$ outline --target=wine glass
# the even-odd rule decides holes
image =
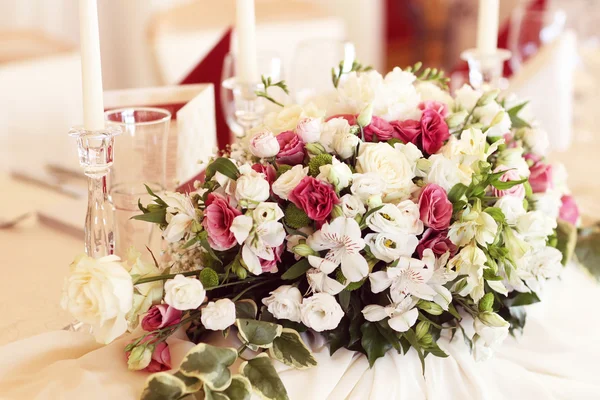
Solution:
[[[350,72],[353,62],[356,61],[356,53],[354,44],[350,42],[324,38],[315,38],[303,41],[296,47],[293,57],[290,85],[295,101],[300,104],[306,103],[312,97],[319,93],[332,89],[331,69],[334,68],[337,73],[341,61],[343,63],[343,72]]]
[[[240,116],[239,103],[236,107],[235,91],[236,85],[236,58],[234,53],[228,53],[225,58],[223,66],[221,81],[221,107],[228,125],[230,129],[236,137],[242,137],[244,134],[244,128],[240,123]],[[283,73],[282,60],[278,54],[274,52],[258,52],[257,58],[258,70],[261,76],[269,77],[274,83],[283,80]],[[279,102],[284,102],[286,95],[279,87],[271,87],[268,91],[269,95]],[[271,103],[262,101],[257,106],[256,112],[260,115],[280,107]]]

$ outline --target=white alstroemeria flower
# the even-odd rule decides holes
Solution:
[[[511,147],[498,152],[498,157],[496,163],[498,165],[502,165],[509,169],[515,169],[519,175],[524,178],[529,177],[530,173],[529,166],[523,156],[524,149],[521,147]]]
[[[423,253],[423,258],[428,260],[432,258],[435,260],[434,272],[428,283],[437,293],[433,300],[437,304],[447,311],[452,299],[452,293],[443,285],[455,279],[457,275],[457,272],[448,267],[447,262],[451,253],[447,252],[436,259],[431,249],[426,249]]]
[[[179,241],[185,237],[190,232],[193,222],[197,221],[196,212],[189,196],[174,192],[167,192],[162,198],[168,206],[166,215],[167,227],[163,233],[163,237],[169,242],[174,243]]]
[[[367,211],[363,203],[358,196],[350,194],[346,194],[340,198],[340,204],[342,211],[343,216],[347,218],[354,218],[357,216],[361,216]]]
[[[470,111],[474,108],[477,102],[483,94],[480,90],[473,89],[470,85],[466,84],[459,89],[455,92],[455,105],[459,108]]]
[[[386,184],[380,176],[376,173],[359,173],[352,176],[353,182],[351,189],[352,194],[356,196],[364,203],[370,203],[370,199],[378,198],[381,203],[381,198],[386,188]]]
[[[366,235],[365,240],[371,251],[376,258],[385,262],[389,263],[396,260],[402,256],[409,257],[414,253],[419,241],[416,235],[411,235],[403,233],[371,233]]]
[[[526,210],[524,209],[523,200],[522,200],[515,196],[506,195],[501,198],[495,203],[494,207],[500,208],[504,215],[507,223],[513,227],[517,222],[518,218],[525,214]]]
[[[508,335],[510,324],[495,313],[482,313],[491,315],[488,319],[486,315],[481,315],[477,318],[474,319],[473,326],[475,333],[473,340],[475,348],[474,353],[475,359],[478,361],[482,361],[490,358],[493,354],[495,349],[499,347]]]
[[[271,261],[275,259],[275,254],[273,249],[278,247],[284,242],[286,235],[283,225],[275,220],[269,220],[262,222],[255,222],[261,220],[260,215],[254,215],[254,219],[247,215],[239,215],[234,219],[230,229],[239,244],[243,244],[242,251],[242,258],[249,271],[255,275],[259,275],[263,272],[262,269],[260,259]],[[282,213],[275,216],[281,218]]]
[[[325,258],[335,264],[336,266],[341,264],[341,268],[344,275],[349,282],[356,282],[361,280],[368,275],[369,268],[367,262],[360,252],[364,247],[365,243],[361,234],[361,230],[358,223],[353,218],[346,218],[338,217],[330,223],[325,223],[320,230],[316,232],[308,238],[307,243],[312,249],[318,251],[329,250]]]
[[[331,164],[324,165],[319,168],[320,173],[316,178],[331,184],[335,189],[338,192],[350,185],[352,181],[352,171],[346,163],[341,162],[334,157]]]
[[[429,259],[420,260],[407,257],[400,257],[397,267],[390,267],[385,270],[372,273],[369,276],[372,293],[379,293],[389,288],[392,301],[399,303],[405,297],[409,295],[425,300],[432,301],[437,293],[428,283],[434,272],[434,267],[435,257],[433,260]]]
[[[465,246],[474,239],[482,246],[492,243],[495,239],[499,227],[493,217],[486,213],[477,209],[477,207],[472,207],[463,211],[460,221],[454,222],[450,227],[448,236],[453,243],[459,247]]]
[[[407,296],[399,302],[395,304],[391,304],[387,306],[373,305],[367,305],[362,311],[363,315],[367,321],[374,322],[380,321],[386,318],[389,318],[388,323],[391,328],[398,332],[405,332],[413,326],[417,320],[418,316],[418,309],[415,307],[418,300]]]
[[[337,265],[326,259],[311,255],[307,257],[312,268],[306,272],[308,282],[312,291],[317,293],[324,292],[332,295],[336,295],[342,291],[345,287],[345,285],[328,276],[337,268]]]
[[[302,179],[308,175],[308,167],[304,167],[300,164],[293,166],[290,170],[285,172],[278,178],[273,182],[272,187],[273,192],[283,200],[287,200],[289,195],[294,188],[302,181]]]
[[[270,293],[269,297],[263,299],[262,303],[266,306],[268,311],[277,319],[284,319],[296,322],[301,322],[301,315],[300,308],[302,301],[302,295],[297,287],[289,285],[282,285]]]
[[[546,243],[547,237],[552,234],[557,225],[557,221],[550,216],[546,215],[541,211],[531,211],[518,218],[516,226],[517,230],[527,242],[537,247],[544,246]]]
[[[474,244],[472,243],[461,249],[461,251],[448,262],[449,268],[454,268],[458,275],[466,275],[466,284],[457,294],[464,296],[470,295],[475,301],[479,301],[484,296],[484,284],[483,273],[487,259],[485,253]]]
[[[224,330],[234,324],[236,319],[236,314],[235,303],[231,300],[227,298],[223,298],[213,302],[209,302],[206,306],[202,308],[201,315],[201,321],[204,327],[209,330],[218,331]]]
[[[502,234],[504,239],[504,245],[508,250],[510,258],[515,261],[519,260],[525,256],[531,249],[531,245],[524,240],[519,233],[508,227],[503,230]]]
[[[369,215],[366,221],[369,228],[375,232],[386,233],[400,233],[418,235],[422,233],[424,229],[423,223],[420,219],[420,212],[417,204],[410,200],[406,200],[396,205],[386,204],[380,209]]]
[[[510,117],[501,105],[494,101],[490,101],[489,103],[476,109],[473,114],[484,127],[488,127],[486,134],[490,137],[498,137],[510,132],[511,126],[512,125]]]

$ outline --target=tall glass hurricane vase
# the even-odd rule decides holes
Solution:
[[[145,205],[151,202],[146,186],[158,195],[170,186],[167,181],[167,153],[171,114],[166,110],[158,108],[136,108],[111,109],[105,113],[106,125],[120,128],[123,134],[117,138],[115,149],[115,164],[111,170],[109,182],[109,198],[115,210],[116,228],[115,253],[122,258],[126,258],[131,247],[143,254],[141,256],[151,262],[151,256],[146,248],[150,249],[156,256],[161,249],[160,231],[154,225],[131,219],[135,215],[139,214],[138,201]]]

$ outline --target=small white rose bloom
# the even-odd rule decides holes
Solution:
[[[201,321],[204,327],[209,330],[218,331],[224,330],[234,324],[236,319],[236,313],[235,304],[229,298],[224,298],[213,302],[209,302],[206,306],[202,308],[201,315]]]
[[[385,192],[386,184],[380,176],[376,173],[359,173],[352,176],[353,182],[351,189],[352,194],[358,197],[363,203],[367,203],[370,198],[375,197],[381,198],[382,193]]]
[[[494,206],[501,209],[505,217],[506,221],[510,225],[515,225],[517,221],[520,216],[525,215],[526,211],[523,204],[523,200],[515,196],[506,195],[508,196],[504,196],[497,201]]]
[[[289,285],[283,285],[270,293],[270,296],[262,300],[262,302],[267,308],[267,309],[275,318],[289,320],[295,322],[301,322],[301,314],[300,309],[302,301],[302,295],[297,287]]]
[[[399,143],[394,144],[394,148],[402,153],[406,158],[413,169],[414,176],[422,177],[427,176],[421,170],[418,165],[418,161],[423,158],[423,154],[414,144],[409,142],[405,144]]]
[[[276,138],[272,132],[268,130],[266,130],[257,133],[250,138],[249,148],[251,153],[255,156],[261,158],[268,158],[276,156],[279,152],[280,146]]]
[[[334,296],[326,293],[316,293],[310,297],[304,299],[301,306],[301,320],[304,325],[313,330],[319,332],[335,329],[339,324],[344,315],[344,313],[341,307],[337,302]]]
[[[474,115],[484,127],[488,127],[486,135],[490,137],[495,137],[503,135],[510,132],[511,124],[510,117],[503,107],[494,101],[490,101],[489,103],[476,109]]]
[[[530,148],[531,152],[538,155],[545,156],[548,152],[550,145],[548,135],[546,131],[538,127],[533,127],[531,128],[525,128],[523,138],[524,144]]]
[[[380,209],[369,215],[366,221],[369,228],[375,232],[386,233],[399,233],[417,235],[421,234],[424,229],[423,223],[420,219],[420,212],[417,204],[409,200],[405,200],[396,205],[386,204]]]
[[[384,202],[390,202],[396,200],[401,200],[409,197],[415,186],[412,180],[415,176],[414,169],[404,154],[386,143],[382,142],[378,143],[365,143],[361,144],[356,164],[356,170],[360,173],[374,173],[380,176],[385,183],[384,191],[381,193]]]
[[[255,208],[258,204],[267,200],[270,194],[270,186],[268,182],[264,177],[264,175],[249,168],[250,169],[244,169],[244,173],[240,168],[242,175],[237,179],[236,184],[235,197],[236,199],[242,207],[251,209]]]
[[[272,188],[273,192],[283,200],[287,200],[289,195],[294,188],[299,184],[302,179],[308,175],[308,167],[304,167],[300,165],[296,165],[289,170],[284,173],[273,183]]]
[[[345,163],[341,162],[334,157],[331,164],[324,165],[319,168],[320,173],[316,178],[323,181],[327,182],[334,186],[335,190],[339,192],[341,190],[349,186],[352,180],[353,173],[349,166]]]
[[[179,241],[188,234],[194,221],[197,220],[196,215],[196,211],[189,196],[174,192],[167,192],[162,198],[168,204],[166,216],[167,226],[163,233],[163,237],[169,242],[174,243]]]
[[[350,134],[350,126],[348,122],[345,118],[337,117],[339,118],[333,118],[327,121],[322,125],[322,129],[319,141],[322,144],[326,151],[330,153],[334,151],[333,144],[335,138],[339,136],[343,137]]]
[[[484,252],[474,244],[470,244],[460,249],[462,250],[447,263],[450,269],[454,268],[458,275],[466,275],[466,285],[457,294],[464,296],[470,295],[475,301],[479,301],[484,295],[484,285],[483,272],[487,258]]]
[[[284,217],[284,213],[283,212],[277,203],[271,202],[263,202],[258,205],[252,212],[253,219],[258,225],[264,222],[273,221],[277,221]]]
[[[310,264],[313,268],[309,269],[306,274],[310,289],[314,292],[324,292],[332,295],[336,295],[342,291],[346,286],[335,279],[328,277],[337,267],[336,264],[328,260],[315,256],[310,255],[308,258]]]
[[[471,181],[471,175],[461,169],[458,163],[448,158],[441,154],[435,154],[430,156],[428,160],[431,164],[426,179],[428,183],[434,183],[442,187],[445,191],[449,192],[452,188],[452,187],[458,183],[469,184]]]
[[[360,141],[360,139],[355,134],[348,132],[340,134],[340,132],[334,136],[331,144],[335,153],[343,160],[345,160],[353,156],[355,152],[356,148]]]
[[[557,221],[553,218],[545,214],[541,211],[531,211],[518,218],[516,226],[517,230],[527,242],[535,246],[544,246],[546,242],[547,237],[552,234],[557,225]]]
[[[562,195],[558,190],[551,189],[544,193],[534,193],[531,197],[532,202],[534,210],[540,211],[550,217],[554,219],[558,219],[560,211],[562,204]]]
[[[91,325],[96,340],[100,343],[108,344],[127,331],[127,322],[126,315],[131,310],[133,301],[133,283],[130,275],[120,262],[119,257],[113,255],[96,259],[83,255],[79,255],[70,266],[70,274],[65,280],[61,302],[61,306],[79,321]]]
[[[362,215],[367,211],[363,203],[358,196],[350,194],[346,194],[340,198],[340,204],[342,211],[344,217],[349,218],[354,218]]]
[[[366,235],[365,240],[371,251],[376,258],[385,262],[389,263],[403,256],[408,257],[413,254],[419,242],[416,235],[411,235],[403,233],[372,233]]]
[[[322,126],[321,118],[310,118],[307,117],[300,119],[296,127],[295,132],[300,138],[304,143],[313,143],[319,141],[321,134],[321,124]]]
[[[411,298],[411,296],[407,296],[397,304],[391,304],[385,307],[378,305],[368,305],[361,311],[366,321],[377,322],[389,317],[388,323],[391,328],[398,332],[404,332],[411,328],[416,323],[418,316],[418,309],[414,307],[419,300]]]
[[[165,303],[181,311],[196,309],[202,304],[206,296],[206,292],[200,280],[178,274],[172,279],[165,282]]]
[[[344,275],[349,282],[357,282],[366,277],[369,271],[368,265],[366,260],[360,253],[365,245],[358,222],[351,218],[338,217],[331,222],[323,225],[320,230],[316,232],[307,239],[307,243],[313,250],[318,251],[329,250],[325,258],[335,264],[336,267],[341,264],[341,269]]]
[[[519,175],[524,178],[529,177],[530,173],[529,166],[526,161],[523,157],[523,151],[524,151],[522,147],[516,147],[514,148],[508,148],[498,152],[497,165],[502,165],[508,169],[515,169]]]

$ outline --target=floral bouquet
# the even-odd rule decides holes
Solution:
[[[333,89],[302,105],[289,105],[266,116],[260,126],[207,165],[205,177],[191,194],[151,192],[153,204],[141,205],[138,219],[159,225],[169,246],[167,269],[142,262],[134,251],[123,263],[113,256],[96,260],[83,256],[75,261],[66,284],[64,305],[80,321],[92,324],[97,339],[107,343],[141,322],[142,333],[125,348],[130,369],[158,372],[149,378],[142,399],[176,399],[199,391],[208,399],[249,399],[253,391],[268,399],[289,398],[271,360],[302,369],[317,365],[305,340],[309,332],[324,334],[332,354],[342,347],[365,354],[372,365],[388,351],[416,351],[423,364],[426,356],[447,357],[436,341],[442,335],[463,337],[477,359],[487,359],[508,334],[524,328],[526,306],[539,301],[546,279],[557,277],[573,250],[578,211],[566,185],[565,169],[546,163],[547,136],[528,115],[527,104],[493,90],[477,90],[465,85],[451,97],[442,72],[419,67],[396,68],[385,76],[355,63],[350,73],[333,72]],[[183,329],[195,345],[175,373],[164,372],[172,368],[167,338]],[[219,347],[207,343],[210,332],[221,332],[234,347]],[[262,96],[269,100],[268,87],[286,85],[265,79]]]

